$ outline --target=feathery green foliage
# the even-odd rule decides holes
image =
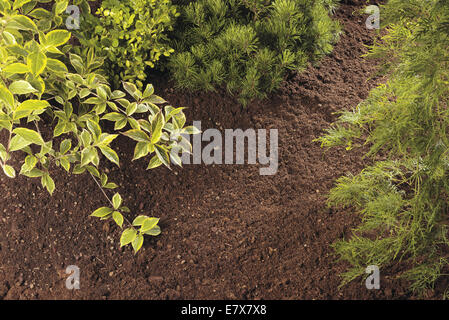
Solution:
[[[351,263],[353,267],[344,276],[344,281],[348,282],[363,274],[367,265],[387,266],[398,261],[405,261],[410,267],[402,276],[411,280],[413,291],[431,287],[447,266],[448,227],[449,163],[449,13],[449,0],[390,0],[382,9],[382,20],[388,28],[388,33],[383,40],[372,47],[369,56],[381,59],[384,70],[389,76],[388,82],[372,90],[368,99],[359,105],[355,110],[342,112],[341,117],[325,136],[318,139],[325,148],[343,144],[349,149],[367,145],[371,146],[368,155],[374,157],[380,154],[385,155],[388,160],[376,162],[357,175],[340,178],[330,195],[330,205],[355,207],[361,216],[362,223],[351,236],[334,244],[340,258]]]
[[[337,1],[333,0],[229,0],[210,0],[188,1],[173,1],[180,6],[181,17],[175,28],[172,45],[176,53],[170,57],[169,68],[178,86],[182,88],[209,90],[225,85],[228,91],[239,96],[239,100],[244,104],[255,98],[262,98],[279,87],[288,70],[302,71],[310,60],[314,60],[331,51],[339,33],[339,25],[329,17],[329,13],[334,10]]]

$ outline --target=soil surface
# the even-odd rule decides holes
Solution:
[[[368,291],[361,279],[339,289],[340,275],[349,265],[338,262],[330,245],[350,232],[358,224],[358,217],[351,212],[326,208],[326,197],[336,178],[348,172],[358,173],[367,162],[362,151],[335,149],[324,152],[314,140],[336,119],[335,111],[355,107],[381,79],[375,78],[375,63],[361,57],[377,33],[365,28],[365,17],[353,13],[363,7],[352,1],[346,1],[335,14],[344,27],[344,34],[332,54],[302,74],[290,77],[277,94],[266,100],[253,102],[245,109],[223,91],[212,93],[192,93],[175,91],[164,80],[153,79],[157,92],[173,105],[187,107],[188,121],[201,120],[203,128],[279,129],[279,170],[275,176],[260,176],[258,165],[191,165],[171,172],[164,168],[146,172],[147,160],[131,162],[133,147],[127,139],[119,139],[114,146],[122,160],[122,169],[109,165],[110,178],[121,186],[120,191],[134,215],[143,214],[160,217],[163,232],[159,237],[147,239],[141,252],[134,256],[131,248],[119,249],[120,230],[112,223],[88,217],[91,212],[106,203],[89,175],[70,177],[62,171],[52,172],[58,188],[52,198],[43,190],[39,181],[20,177],[12,181],[0,174],[2,200],[0,207],[0,298],[11,299],[405,299],[415,298],[407,291],[408,283],[396,279],[402,270],[399,264],[381,272],[381,290]],[[78,265],[81,272],[81,290],[67,291],[65,268],[70,265]],[[439,293],[428,292],[428,298],[438,297]]]

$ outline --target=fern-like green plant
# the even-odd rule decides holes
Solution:
[[[335,244],[336,251],[342,259],[351,263],[353,267],[344,275],[344,283],[361,276],[368,265],[388,266],[399,261],[406,261],[408,268],[401,276],[411,280],[411,289],[419,291],[431,287],[447,268],[447,257],[449,214],[448,208],[449,190],[449,104],[449,0],[390,0],[382,9],[382,17],[388,32],[383,39],[372,47],[369,56],[382,60],[382,68],[389,76],[388,82],[372,90],[368,99],[352,111],[345,111],[326,135],[318,139],[324,147],[343,145],[350,149],[366,145],[371,146],[368,155],[374,157],[380,154],[388,158],[384,161],[378,161],[357,175],[340,178],[330,195],[330,205],[355,207],[362,218],[362,224],[350,235]]]

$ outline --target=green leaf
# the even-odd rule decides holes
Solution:
[[[103,103],[98,104],[94,109],[96,114],[99,115],[103,114],[105,112],[107,105],[107,104],[103,102]]]
[[[148,217],[143,215],[139,215],[141,216],[136,217],[133,222],[133,226],[141,226],[146,219],[148,219]]]
[[[27,100],[21,103],[14,111],[14,119],[17,120],[21,118],[25,117],[31,114],[32,112],[40,110],[44,110],[46,108],[50,106],[50,105],[47,101],[43,100],[36,100],[30,99],[32,100]]]
[[[28,15],[32,17],[40,20],[41,19],[49,19],[52,17],[52,13],[42,8],[36,8],[28,14]]]
[[[12,108],[14,107],[14,97],[12,93],[5,87],[2,85],[0,85],[0,99],[2,100],[8,105]]]
[[[3,168],[4,173],[9,177],[11,178],[15,178],[16,174],[15,169],[12,167],[8,165],[4,165]]]
[[[74,74],[70,73],[66,75],[68,79],[72,81],[77,84],[84,85],[86,84],[86,82],[82,76],[78,74]]]
[[[113,197],[112,201],[113,203],[114,209],[119,209],[122,203],[122,198],[120,194],[118,193],[116,193]]]
[[[153,228],[158,224],[160,219],[158,218],[147,218],[143,223],[141,227],[140,232],[145,232],[152,229]]]
[[[15,10],[20,8],[25,4],[31,1],[32,0],[15,0],[13,5],[13,9]]]
[[[45,45],[48,46],[53,46],[55,47],[60,46],[64,44],[70,39],[71,35],[71,33],[65,30],[53,30],[46,35],[46,41]]]
[[[79,93],[79,97],[82,99],[83,99],[91,94],[91,90],[87,88],[83,88]]]
[[[4,161],[6,160],[7,154],[6,149],[3,144],[0,143],[0,159]]]
[[[170,152],[170,158],[173,163],[180,167],[182,167],[182,161],[181,157],[178,157],[180,156],[172,152]]]
[[[201,131],[197,129],[197,128],[193,126],[188,126],[190,127],[185,127],[182,131],[182,133],[185,133],[191,135],[195,135],[201,133]]]
[[[81,154],[81,166],[83,167],[92,162],[94,162],[94,161],[97,156],[97,154],[95,148],[91,147],[88,147],[83,150]]]
[[[123,215],[119,212],[118,211],[114,211],[112,215],[113,219],[119,227],[122,227],[124,220],[124,219]]]
[[[137,109],[137,105],[138,107],[137,103],[133,102],[135,103],[128,104],[130,105],[126,108],[126,115],[129,117],[133,115],[136,111]]]
[[[123,82],[123,86],[126,91],[133,97],[137,100],[141,98],[142,96],[142,94],[133,83],[127,82]]]
[[[7,31],[3,31],[3,33],[2,34],[6,45],[11,46],[17,46],[17,43],[15,38],[14,35]]]
[[[109,189],[114,189],[118,188],[118,185],[114,183],[110,182],[111,183],[107,183],[104,187],[104,188]]]
[[[106,90],[102,87],[101,86],[96,89],[96,91],[98,96],[103,100],[108,100],[108,96]]]
[[[76,164],[73,169],[72,173],[75,174],[75,175],[84,173],[86,170],[86,168],[81,166],[80,164]]]
[[[132,129],[134,130],[130,130],[122,134],[136,141],[141,142],[151,142],[151,141],[149,137],[144,131],[136,129]]]
[[[44,174],[44,172],[36,168],[35,168],[28,172],[23,172],[22,174],[27,177],[32,178],[42,177]]]
[[[21,150],[31,144],[32,143],[24,139],[21,136],[17,135],[16,135],[11,139],[10,144],[10,151],[13,152],[19,150]]]
[[[98,139],[98,145],[105,146],[107,146],[119,136],[116,134],[114,134],[102,133]]]
[[[155,151],[157,156],[162,163],[163,164],[169,168],[170,168],[170,159],[168,151],[164,148],[158,145],[155,145]]]
[[[185,114],[183,113],[179,113],[175,115],[174,114],[173,119],[174,125],[178,128],[183,128],[185,124],[186,120]]]
[[[9,0],[0,0],[0,10],[4,11],[12,9],[11,8],[11,1]]]
[[[138,142],[136,146],[134,151],[134,155],[133,160],[136,160],[146,156],[149,153],[150,149],[149,150],[150,143],[146,142]]]
[[[21,169],[20,174],[23,174],[24,172],[28,172],[35,168],[36,164],[37,164],[38,160],[36,157],[29,155],[25,158],[25,161],[22,166]]]
[[[37,27],[35,23],[29,18],[23,15],[16,15],[12,18],[15,23],[14,27],[17,27],[18,29],[25,30],[37,30]]]
[[[45,82],[42,78],[43,77],[38,76],[34,78],[30,77],[27,79],[33,87],[37,89],[41,95],[44,93],[46,87]]]
[[[80,135],[81,140],[84,147],[89,147],[92,141],[91,135],[87,130],[83,129],[82,133]]]
[[[158,156],[156,155],[154,156],[153,156],[149,163],[148,168],[147,166],[147,170],[153,169],[158,167],[162,165],[163,163],[160,161]]]
[[[176,109],[170,106],[167,106],[166,109],[166,122],[170,120],[173,116],[177,115],[185,109],[186,108],[181,107]]]
[[[54,137],[57,137],[67,132],[67,126],[65,122],[61,120],[60,120],[56,126],[55,125],[54,132]]]
[[[60,161],[61,166],[68,172],[70,172],[70,162],[65,158],[61,158]]]
[[[151,133],[151,125],[149,121],[143,119],[139,119],[139,121],[138,122],[140,127],[145,131],[149,133]]]
[[[136,253],[141,249],[142,245],[143,245],[144,239],[142,234],[138,234],[134,240],[133,239],[132,246],[133,248],[135,253]]]
[[[132,117],[131,117],[127,118],[127,119],[132,129],[140,130],[141,128],[139,122]]]
[[[137,236],[137,232],[136,230],[132,228],[127,228],[129,229],[124,230],[121,236],[120,241],[121,247],[122,247],[129,244],[134,241]]]
[[[46,66],[50,71],[58,73],[68,73],[68,70],[65,64],[59,60],[48,58],[47,61],[47,66]]]
[[[120,114],[116,112],[112,112],[107,114],[102,117],[102,120],[114,121],[119,121],[127,118],[126,117],[126,116],[122,114]]]
[[[155,226],[155,227],[145,232],[145,234],[153,236],[157,236],[161,234],[161,228],[159,226]]]
[[[25,140],[32,143],[39,145],[44,145],[45,143],[40,134],[37,132],[33,130],[25,128],[17,128],[13,130],[14,133],[20,136]]]
[[[47,56],[43,53],[40,51],[32,53],[27,56],[27,64],[34,76],[37,76],[43,72],[47,64]]]
[[[115,101],[118,102],[122,107],[127,108],[129,108],[127,107],[131,104],[130,103],[127,99],[119,99]]]
[[[37,90],[28,82],[24,80],[17,80],[19,81],[15,81],[9,86],[9,90],[14,94],[28,94],[33,92],[37,92]]]
[[[117,154],[114,150],[107,146],[99,146],[99,148],[101,152],[107,159],[115,164],[120,167],[119,158]]]
[[[82,102],[84,103],[87,104],[96,104],[94,105],[100,104],[104,102],[105,101],[100,98],[96,97],[91,97],[86,100]]]
[[[65,139],[65,140],[61,142],[60,147],[60,153],[63,154],[67,153],[70,150],[71,146],[71,140],[67,139]]]
[[[15,74],[23,74],[29,72],[30,72],[30,70],[28,66],[22,63],[14,63],[9,65],[4,68],[3,69],[4,72]]]
[[[89,172],[94,176],[98,178],[100,178],[100,174],[97,168],[93,166],[90,166],[90,165],[86,167]]]
[[[87,126],[91,133],[97,138],[101,135],[102,131],[100,126],[97,122],[90,120],[87,121]]]
[[[114,130],[119,130],[125,127],[127,124],[128,123],[127,118],[125,118],[121,120],[116,122],[114,128]]]
[[[58,15],[64,12],[66,9],[68,5],[69,1],[67,0],[63,0],[61,1],[57,1],[55,5],[55,11],[56,15]]]
[[[162,104],[167,102],[167,101],[160,97],[156,95],[154,95],[150,96],[147,100],[146,98],[145,101],[150,103],[157,104]]]
[[[112,213],[113,211],[113,209],[106,207],[102,207],[94,211],[91,215],[93,217],[103,218],[104,217]]]
[[[161,111],[160,111],[152,121],[151,124],[151,141],[154,145],[155,144],[159,141],[162,135],[162,131],[164,124],[164,117]]]
[[[147,85],[143,94],[143,97],[144,99],[150,97],[154,92],[154,88],[152,84],[147,84]]]
[[[112,93],[112,94],[111,98],[114,99],[119,99],[124,97],[127,95],[122,91],[118,90],[114,90]]]
[[[49,174],[46,174],[42,176],[41,181],[42,185],[47,188],[48,192],[52,195],[55,189],[55,185],[54,181],[50,176]]]
[[[33,111],[43,109],[50,106],[50,104],[45,100],[35,100],[31,99],[23,102],[14,110],[17,111],[26,111],[31,110]]]
[[[83,59],[79,56],[75,54],[71,53],[70,52],[69,57],[71,63],[78,73],[83,74],[84,72],[84,68]]]

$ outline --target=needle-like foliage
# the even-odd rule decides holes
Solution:
[[[225,86],[230,93],[237,94],[244,105],[253,98],[262,98],[279,87],[288,70],[302,71],[310,60],[314,60],[331,51],[339,33],[338,24],[330,18],[329,13],[334,10],[337,0],[305,0],[210,0],[188,1],[177,1],[181,15],[175,30],[172,46],[176,52],[170,59],[169,68],[178,86],[194,90],[213,90],[218,86]]]

